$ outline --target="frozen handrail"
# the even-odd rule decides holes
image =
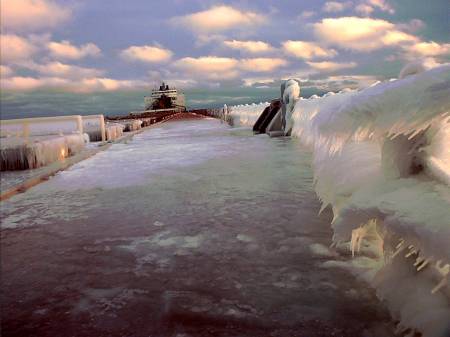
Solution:
[[[15,136],[25,137],[57,134],[66,133],[83,133],[83,126],[82,117],[79,115],[71,115],[69,116],[44,117],[4,120],[0,120],[0,137]]]

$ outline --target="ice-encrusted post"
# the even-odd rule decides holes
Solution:
[[[290,135],[292,128],[292,115],[295,104],[300,96],[300,81],[292,79],[288,79],[288,80],[281,84],[281,98],[282,102],[281,115],[281,122],[283,131],[285,135]]]

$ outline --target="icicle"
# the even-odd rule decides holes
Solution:
[[[352,231],[351,243],[349,244],[351,245],[352,257],[356,256],[355,255],[355,249],[357,253],[358,252],[359,252],[361,247],[362,241],[367,231],[364,227],[360,227]]]
[[[430,259],[425,259],[417,268],[417,270],[418,272],[425,268],[429,263],[430,261]]]
[[[398,249],[403,245],[405,241],[402,239],[400,239],[400,241],[395,248]]]
[[[415,268],[416,267],[424,261],[424,258],[423,258],[419,256],[416,258],[416,260],[414,264]]]
[[[436,293],[442,288],[446,286],[448,281],[447,276],[446,276],[444,277],[443,277],[441,281],[431,290],[431,294],[435,294]]]
[[[414,254],[418,252],[416,251],[418,250],[412,249],[410,252],[405,255],[405,258],[408,258]]]

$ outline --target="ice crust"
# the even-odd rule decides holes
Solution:
[[[429,69],[419,64],[405,66],[400,75],[401,79],[377,83],[361,91],[344,90],[339,93],[297,100],[292,117],[292,136],[296,137],[313,152],[313,164],[316,192],[325,207],[331,206],[333,211],[334,246],[351,250],[355,257],[347,263],[339,261],[328,261],[324,267],[345,267],[375,286],[380,296],[386,300],[393,314],[399,319],[398,330],[420,331],[424,337],[441,337],[450,335],[450,143],[450,64]],[[231,106],[230,110],[238,125],[252,125],[267,104]]]

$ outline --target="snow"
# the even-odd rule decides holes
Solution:
[[[417,63],[404,67],[399,79],[378,83],[360,91],[344,90],[336,94],[329,94],[296,101],[292,117],[292,136],[296,137],[313,151],[313,162],[315,189],[325,208],[330,205],[333,211],[334,245],[347,247],[355,257],[350,261],[328,261],[323,267],[345,267],[374,285],[379,295],[386,300],[393,314],[399,321],[399,330],[410,328],[421,332],[424,337],[441,337],[450,334],[450,286],[449,282],[450,254],[450,65],[443,65],[430,69],[426,65]],[[229,107],[239,124],[252,125],[266,105]]]

